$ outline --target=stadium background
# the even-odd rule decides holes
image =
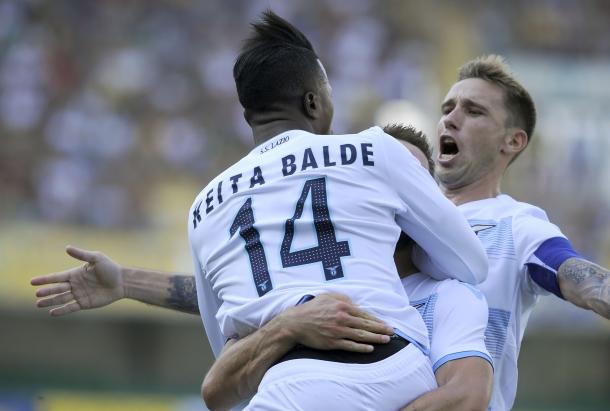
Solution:
[[[492,1],[432,1],[312,0],[305,2],[226,0],[187,1],[85,0],[1,0],[0,15],[0,411],[140,410],[200,410],[199,384],[212,359],[199,318],[128,302],[55,320],[34,307],[34,290],[27,283],[32,276],[74,266],[63,250],[66,243],[104,251],[124,264],[184,272],[191,270],[185,232],[186,213],[196,192],[215,174],[247,152],[252,143],[235,95],[230,69],[249,22],[268,5],[307,32],[324,62],[333,86],[336,132],[356,131],[389,120],[411,122],[432,134],[439,114],[439,102],[455,78],[457,66],[478,54],[493,52],[505,55],[532,94],[539,108],[539,124],[530,148],[509,171],[503,191],[545,208],[583,254],[610,267],[610,56],[610,3],[604,1],[534,0]],[[520,360],[518,410],[610,410],[610,323],[549,297],[540,303],[530,323]]]

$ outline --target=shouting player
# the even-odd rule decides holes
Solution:
[[[527,146],[532,136],[536,120],[536,112],[533,100],[523,86],[517,82],[499,56],[486,56],[467,63],[459,69],[459,81],[452,86],[442,104],[442,116],[438,124],[437,142],[439,149],[436,174],[444,192],[461,210],[485,247],[489,259],[490,269],[487,280],[478,286],[486,297],[490,308],[486,342],[495,364],[492,410],[506,410],[511,408],[516,394],[517,382],[517,359],[521,342],[529,316],[540,295],[552,293],[580,307],[592,310],[606,318],[610,318],[610,271],[580,257],[557,226],[549,222],[544,211],[534,206],[517,201],[500,191],[501,182],[507,168]]]

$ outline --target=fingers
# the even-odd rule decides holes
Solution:
[[[74,300],[74,297],[70,291],[66,291],[66,292],[46,298],[37,301],[37,307],[42,308],[52,306],[62,305]]]
[[[73,301],[60,307],[53,308],[48,312],[53,316],[60,316],[74,312],[79,311],[81,308],[79,304],[75,301]]]
[[[74,258],[85,262],[92,263],[96,261],[97,256],[97,252],[94,252],[82,249],[69,245],[66,248],[67,255],[68,254]]]
[[[375,348],[371,345],[366,344],[362,344],[357,342],[345,339],[336,340],[334,344],[333,349],[343,350],[348,351],[362,353],[371,353]]]
[[[56,294],[60,294],[70,290],[71,288],[70,284],[66,282],[59,283],[48,286],[41,288],[36,291],[36,297],[45,297]]]
[[[326,293],[319,296],[318,295],[318,299],[322,298],[327,298],[342,301],[345,305],[339,305],[340,309],[345,311],[351,315],[357,317],[381,324],[385,324],[380,320],[375,317],[371,314],[361,309],[351,301],[349,297],[345,295],[337,293]],[[394,333],[393,329],[387,325],[384,332],[390,335]]]
[[[66,271],[55,273],[45,275],[32,278],[30,282],[33,286],[43,285],[48,284],[64,282],[68,281],[73,270],[78,270],[83,267],[79,267],[74,269]]]
[[[393,328],[389,326],[383,322],[377,319],[367,319],[355,316],[346,316],[344,321],[344,325],[351,328],[363,330],[378,334],[383,334],[391,336],[395,333]]]
[[[378,344],[382,344],[386,343],[390,341],[390,337],[389,335],[372,332],[363,329],[347,328],[341,331],[341,335],[343,338],[351,340],[358,343]]]

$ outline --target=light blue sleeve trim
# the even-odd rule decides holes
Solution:
[[[429,356],[430,352],[428,351],[430,350],[424,347],[424,346],[414,339],[410,337],[400,330],[396,328],[394,328],[394,332],[401,337],[413,344],[425,354],[423,355]]]
[[[443,357],[436,362],[434,364],[432,368],[434,372],[443,365],[448,362],[453,360],[470,357],[479,357],[484,359],[489,362],[493,370],[493,362],[490,356],[482,352],[478,351],[463,351],[460,352],[449,354]]]

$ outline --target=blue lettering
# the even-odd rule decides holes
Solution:
[[[330,161],[329,148],[328,146],[323,146],[323,150],[324,164],[325,167],[335,166],[336,164],[336,162],[332,162]]]
[[[211,204],[213,200],[212,193],[213,193],[213,189],[210,189],[206,196],[206,215],[213,210],[213,206]]]
[[[283,176],[287,176],[291,175],[296,171],[296,167],[295,163],[296,159],[294,155],[290,154],[282,158],[282,165],[283,163],[282,172]]]
[[[237,182],[242,176],[242,174],[241,173],[230,177],[230,179],[232,182],[232,193],[234,194],[238,192]]]
[[[200,222],[201,222],[200,207],[201,207],[202,201],[199,201],[199,202],[193,211],[193,226],[195,230],[197,227],[197,223]]]
[[[361,145],[363,161],[363,165],[366,166],[374,166],[374,161],[371,159],[369,159],[369,156],[373,157],[373,153],[371,149],[373,144],[369,143],[362,143]]]
[[[253,176],[250,181],[250,188],[253,188],[256,184],[260,184],[261,185],[265,184],[265,181],[262,174],[261,168],[257,166],[258,167],[255,167],[253,172]]]
[[[222,181],[219,181],[217,188],[217,195],[218,203],[221,204],[222,204],[223,200],[221,189],[222,189]]]
[[[303,162],[302,164],[302,168],[301,170],[303,171],[310,167],[313,168],[318,168],[318,166],[312,151],[311,148],[306,148],[304,152]]]
[[[342,165],[346,165],[353,164],[356,160],[357,156],[357,152],[356,147],[350,144],[344,144],[340,146],[341,159],[341,163]],[[347,151],[348,149],[351,153],[349,158],[348,159],[348,155]]]

